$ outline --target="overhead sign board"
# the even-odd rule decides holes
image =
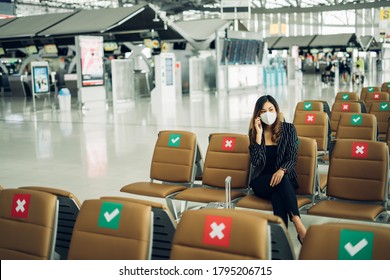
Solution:
[[[222,0],[221,3],[221,11],[222,19],[250,19],[251,9],[250,10],[251,1],[249,0]]]

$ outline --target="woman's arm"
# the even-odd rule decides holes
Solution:
[[[257,144],[256,142],[250,144],[249,149],[251,164],[256,167],[256,166],[265,165],[266,156],[265,151],[265,145],[263,144]]]
[[[252,139],[250,136],[251,142],[249,148],[250,157],[251,165],[255,167],[260,165],[264,166],[265,164],[266,154],[264,137],[261,137],[261,144],[260,144],[256,141],[252,141]],[[252,132],[251,130],[250,135]]]
[[[285,170],[285,173],[288,173],[290,170],[295,168],[297,162],[298,152],[298,138],[295,126],[294,125],[290,123],[286,123],[286,138],[287,144],[284,157],[280,167],[281,169]]]

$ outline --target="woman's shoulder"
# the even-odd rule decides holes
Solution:
[[[292,135],[297,133],[295,126],[293,123],[286,122],[282,122],[282,131],[284,131],[283,134],[285,134]]]
[[[287,130],[295,130],[295,125],[293,123],[287,122],[282,122],[282,127]]]

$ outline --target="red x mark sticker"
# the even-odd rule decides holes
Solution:
[[[305,122],[308,124],[312,124],[314,123],[316,118],[316,114],[306,114],[306,117]]]
[[[378,100],[380,99],[380,94],[378,93],[376,93],[373,95],[373,99]]]
[[[341,110],[344,111],[350,111],[350,104],[348,103],[342,103],[341,106]]]
[[[357,158],[367,158],[368,156],[368,143],[362,142],[353,142],[352,145],[352,157]]]
[[[210,216],[206,216],[205,224],[204,228],[203,243],[213,245],[225,247],[229,247],[230,243],[230,239],[232,224],[232,217],[213,216],[209,215]]]
[[[12,218],[13,217],[20,218],[26,218],[28,217],[31,194],[15,194],[13,198],[11,213]]]
[[[222,143],[222,150],[229,151],[234,151],[236,140],[236,138],[230,137],[224,137]]]

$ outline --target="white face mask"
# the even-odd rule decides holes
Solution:
[[[266,112],[260,115],[261,121],[268,125],[272,125],[275,121],[277,117],[277,113],[275,112]]]

